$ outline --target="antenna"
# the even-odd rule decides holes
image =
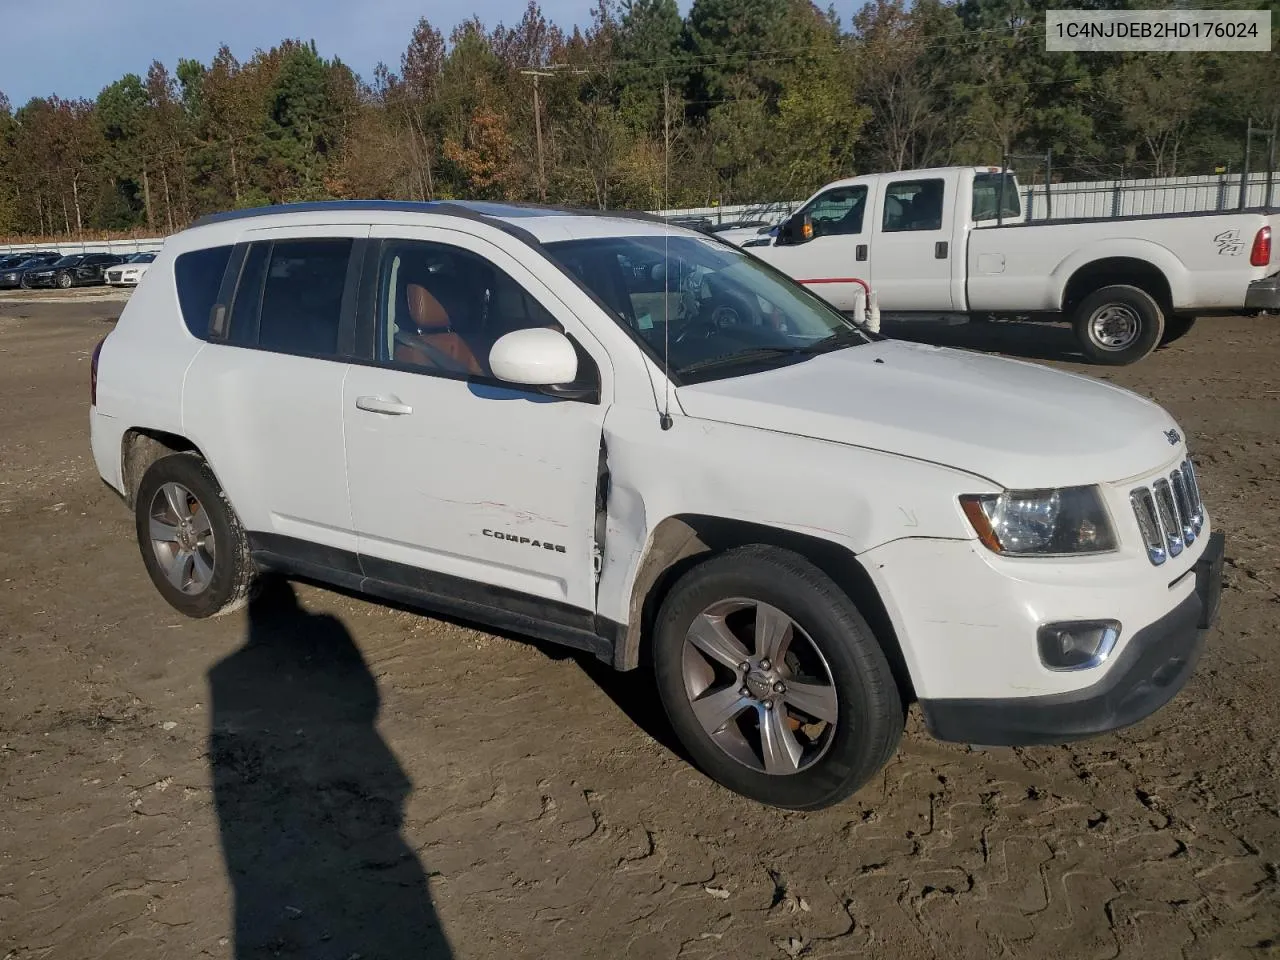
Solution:
[[[671,272],[669,264],[669,219],[664,213],[669,210],[670,131],[669,80],[664,76],[663,91],[664,175],[662,207],[664,214],[664,251],[663,270],[664,292],[663,302],[664,318],[664,340],[663,359],[664,391],[663,410],[660,417],[661,430],[669,430],[674,425],[670,412],[669,343],[670,333],[670,278]]]

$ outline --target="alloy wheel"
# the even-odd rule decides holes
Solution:
[[[166,482],[156,491],[149,509],[151,545],[164,576],[176,588],[187,595],[196,595],[205,591],[212,580],[216,561],[216,544],[209,515],[197,498],[184,485],[174,482]]]
[[[713,604],[695,617],[686,634],[682,657],[684,688],[696,720],[713,743],[728,756],[754,770],[773,775],[793,775],[808,769],[822,757],[832,742],[839,712],[838,697],[830,667],[814,640],[788,614],[764,601],[735,597]]]

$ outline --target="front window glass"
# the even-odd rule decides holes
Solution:
[[[815,198],[806,211],[812,224],[815,238],[826,235],[851,235],[861,233],[868,187],[860,185],[833,189]]]
[[[382,252],[378,281],[379,359],[434,373],[492,378],[488,354],[498,339],[517,330],[541,327],[564,331],[555,318],[516,281],[485,258],[463,249],[429,241],[387,241]]]
[[[659,358],[668,350],[670,370],[688,382],[752,372],[768,366],[801,361],[815,354],[869,341],[852,322],[808,291],[743,252],[715,240],[679,235],[648,235],[547,243],[548,252],[586,287]]]
[[[62,258],[51,265],[58,268],[75,266],[81,263],[84,259],[84,255],[73,255]]]

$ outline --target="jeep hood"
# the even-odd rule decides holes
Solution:
[[[1165,431],[1177,428],[1169,414],[1154,403],[1108,383],[1028,363],[969,352],[889,340],[847,348],[768,371],[681,387],[676,392],[681,407],[689,416],[868,448],[956,468],[991,480],[1007,488],[1055,487],[1125,480],[1165,465],[1181,447],[1180,435],[1171,442]]]

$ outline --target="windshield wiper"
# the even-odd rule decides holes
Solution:
[[[678,373],[686,374],[711,368],[756,360],[801,355],[805,354],[809,348],[785,346],[773,346],[769,347],[759,347],[698,361],[678,369]]]
[[[807,354],[823,353],[845,346],[856,344],[864,344],[870,341],[862,333],[855,328],[840,328],[823,338],[800,349]]]

